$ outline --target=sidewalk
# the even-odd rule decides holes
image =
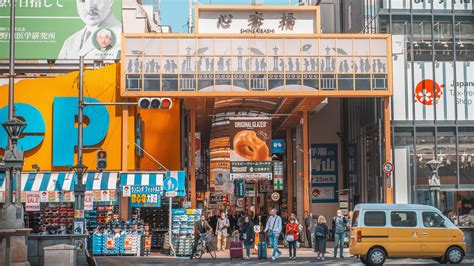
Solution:
[[[296,256],[302,258],[312,258],[316,259],[317,253],[314,252],[314,249],[301,247],[297,249]],[[328,242],[326,251],[325,256],[327,258],[333,258],[334,252],[334,242]],[[224,251],[220,251],[216,252],[217,257],[218,259],[229,258],[229,248]],[[279,245],[279,249],[282,253],[282,258],[289,258],[289,250],[287,247],[283,247],[283,245]],[[350,258],[349,248],[344,248],[344,258]],[[267,248],[267,255],[268,259],[271,259],[273,250],[272,248]],[[158,253],[152,253],[152,256],[167,258],[169,258],[169,256]],[[256,258],[257,254],[251,248],[251,258]],[[204,257],[209,257],[209,254],[205,254]],[[244,255],[245,257],[245,249],[243,249]],[[338,251],[337,257],[339,257],[339,249]]]

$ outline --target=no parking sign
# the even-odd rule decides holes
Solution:
[[[390,175],[393,172],[394,168],[393,164],[389,162],[385,162],[383,166],[383,170],[386,174]]]

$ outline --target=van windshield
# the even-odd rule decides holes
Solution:
[[[357,210],[355,211],[354,211],[353,215],[351,228],[354,228],[358,226],[359,213],[361,213]]]

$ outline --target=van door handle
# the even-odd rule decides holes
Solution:
[[[425,236],[429,234],[427,232],[423,232],[422,235]]]

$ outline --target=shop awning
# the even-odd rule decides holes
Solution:
[[[140,186],[163,186],[163,182],[165,175],[164,171],[163,173],[121,173],[120,179],[120,183],[121,187],[129,185]]]
[[[0,192],[4,192],[5,190],[5,172],[0,172]]]
[[[34,172],[32,173],[22,173],[22,190],[25,191],[72,191],[74,188],[74,174],[71,172],[44,172],[46,173],[38,172]]]
[[[74,184],[77,179],[76,175],[72,172],[50,172],[40,173],[35,172],[33,173],[22,173],[22,191],[74,191]],[[117,189],[118,172],[90,172],[84,177],[83,182],[86,186],[86,190],[113,190]],[[1,172],[0,175],[0,191],[5,191],[5,173]],[[15,188],[15,180],[13,180],[13,185]]]
[[[86,186],[86,190],[113,190],[117,189],[117,185],[118,173],[116,172],[89,172],[91,173],[87,173],[85,177],[83,178],[83,182]]]

